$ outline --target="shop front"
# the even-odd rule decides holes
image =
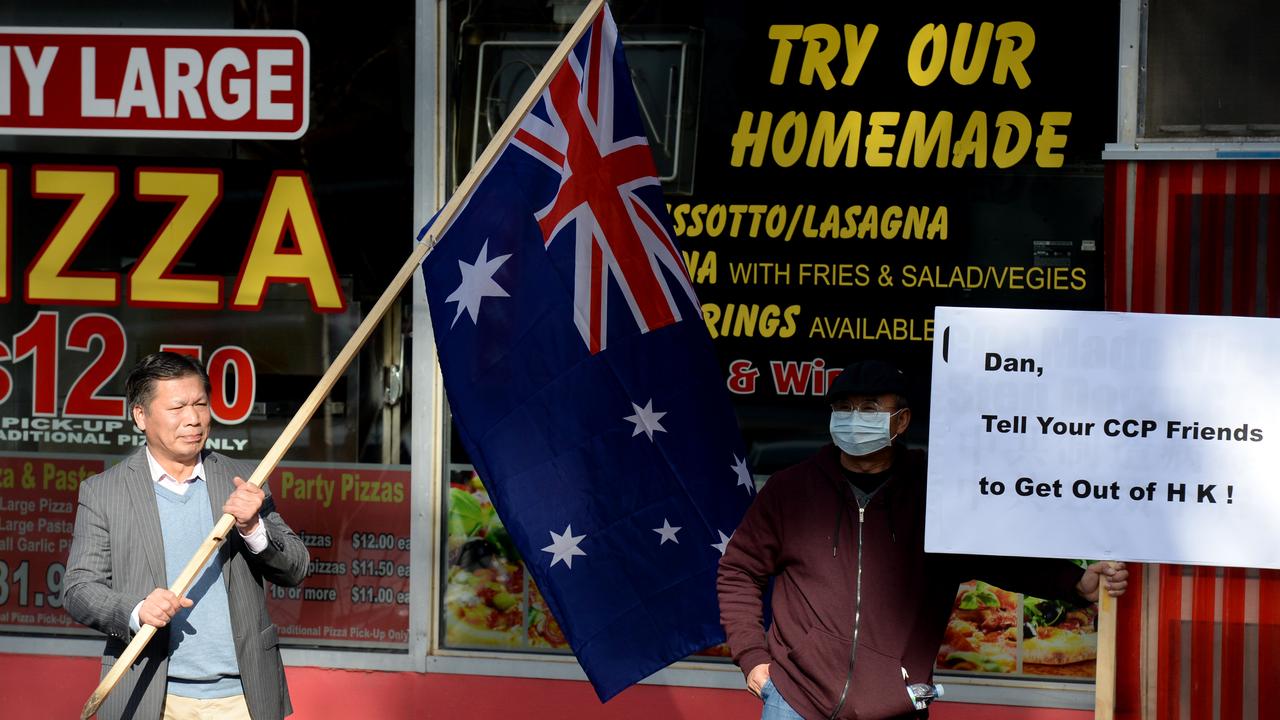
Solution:
[[[102,639],[69,619],[59,597],[80,482],[126,457],[143,439],[125,418],[123,377],[139,357],[164,348],[201,357],[212,374],[213,449],[244,459],[263,457],[409,255],[416,234],[464,177],[584,3],[417,1],[365,6],[139,2],[110,12],[78,1],[9,9],[0,50],[0,303],[0,464],[0,694],[23,718],[75,713],[95,684]],[[747,462],[756,485],[826,443],[826,386],[846,363],[875,356],[902,366],[914,383],[910,445],[926,448],[933,309],[940,305],[1088,310],[1117,309],[1118,263],[1127,261],[1113,204],[1133,191],[1101,156],[1116,136],[1121,7],[1003,2],[976,6],[621,2],[614,6],[669,212],[750,451]],[[520,717],[753,716],[757,707],[723,646],[707,648],[600,706],[450,425],[420,276],[405,290],[268,480],[279,509],[311,550],[311,575],[301,588],[268,588],[300,717],[513,714]],[[1095,655],[1037,656],[1029,626],[1074,633],[1091,646],[1094,608],[1071,614],[977,577],[962,586],[935,667],[948,692],[934,714],[941,718],[1079,718],[1093,706]],[[982,533],[983,518],[955,517],[952,532]],[[1017,537],[999,543],[1016,555]]]

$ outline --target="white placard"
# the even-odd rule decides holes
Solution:
[[[939,307],[935,314],[926,541],[928,551],[1280,568],[1280,322],[1275,319]]]

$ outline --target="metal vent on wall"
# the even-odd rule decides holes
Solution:
[[[1238,0],[1226,3],[1215,0],[1164,1],[1144,3],[1147,29],[1143,77],[1146,103],[1142,113],[1139,134],[1145,138],[1179,139],[1271,137],[1280,136],[1280,44],[1274,40],[1276,22],[1280,20],[1280,6],[1270,0]]]
[[[631,78],[658,173],[667,193],[692,193],[700,72],[699,46],[687,32],[684,37],[674,37],[669,33],[661,38],[624,40]],[[474,163],[555,49],[557,40],[505,39],[480,43],[476,81],[470,164]]]

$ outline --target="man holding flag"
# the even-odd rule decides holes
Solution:
[[[545,88],[535,82],[536,101],[520,111],[517,128],[475,185],[458,190],[467,197],[457,213],[444,218],[437,244],[422,265],[444,380],[461,439],[517,547],[602,701],[681,657],[724,641],[714,589],[717,564],[755,491],[734,415],[689,276],[676,247],[616,27],[599,1],[588,11],[544,72]]]

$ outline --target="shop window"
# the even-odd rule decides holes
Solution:
[[[157,137],[141,130],[124,137],[0,135],[0,346],[0,631],[11,648],[40,652],[42,640],[14,636],[97,636],[76,624],[61,608],[61,587],[80,482],[125,457],[143,442],[126,417],[123,386],[129,370],[142,356],[165,348],[202,357],[212,375],[213,449],[251,463],[265,456],[411,251],[414,4],[381,4],[353,14],[343,7],[281,3],[138,2],[105,10],[76,0],[52,0],[7,8],[5,33],[45,27],[167,28],[182,32],[297,30],[309,46],[309,130],[298,140],[249,137]],[[409,650],[410,502],[408,387],[402,380],[410,356],[403,338],[407,321],[395,307],[305,426],[268,481],[282,516],[310,547],[311,575],[301,588],[267,588],[285,647]],[[102,97],[121,87],[126,53],[99,49],[97,76]],[[161,49],[149,53],[151,81],[163,83],[165,68]],[[164,36],[139,29],[137,44],[162,48]],[[56,61],[77,64],[81,56],[64,49]],[[64,264],[49,260],[53,246],[64,250]],[[15,72],[21,64],[0,41]]]
[[[451,649],[499,650],[571,654],[570,649],[557,621],[547,606],[489,499],[483,481],[470,465],[450,465],[445,493],[447,512],[440,629],[442,646]],[[728,658],[728,647],[722,644],[697,654],[691,659],[711,661]]]

